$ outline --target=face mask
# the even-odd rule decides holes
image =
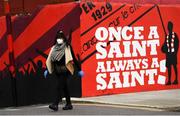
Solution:
[[[60,44],[62,44],[63,43],[63,39],[57,39],[57,43]]]

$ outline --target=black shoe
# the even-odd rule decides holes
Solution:
[[[167,85],[171,85],[171,82],[169,81],[165,84]]]
[[[172,84],[176,85],[177,83],[178,85],[178,81],[176,79]]]
[[[74,107],[70,104],[71,105],[65,105],[65,107],[63,107],[63,110],[72,110],[73,108]]]
[[[58,105],[52,104],[48,106],[50,107],[49,108],[55,111],[58,111]]]

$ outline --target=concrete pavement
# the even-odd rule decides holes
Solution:
[[[0,109],[0,115],[125,115],[129,116],[134,115],[171,115],[180,115],[180,112],[175,112],[162,110],[149,108],[134,108],[123,106],[112,105],[102,104],[94,104],[84,103],[86,104],[80,103],[73,103],[73,110],[70,110],[66,111],[62,110],[62,106],[65,104],[60,104],[59,106],[59,110],[56,112],[53,111],[48,108],[48,104],[44,105],[43,104],[28,106],[18,107],[10,108]]]
[[[17,115],[69,115],[120,115],[180,115],[180,89],[177,89],[173,90],[151,91],[146,92],[130,93],[125,94],[121,94],[102,96],[93,97],[79,98],[72,98],[74,109],[70,111],[64,111],[61,109],[64,104],[64,100],[59,106],[59,111],[57,112],[53,112],[48,108],[48,104],[42,104],[29,106],[15,107],[0,109],[0,115],[12,115],[10,114]]]
[[[180,89],[177,89],[173,90],[169,90],[153,91],[143,92],[133,93],[121,94],[102,96],[93,97],[79,98],[73,98],[71,99],[75,102],[90,102],[107,104],[111,104],[124,106],[139,107],[155,108],[168,110],[179,111],[180,111]]]

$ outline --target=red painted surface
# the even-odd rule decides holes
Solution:
[[[143,26],[145,31],[142,33],[145,37],[144,40],[147,41],[148,32],[150,26],[157,26],[158,28],[159,40],[160,44],[157,48],[158,55],[152,56],[148,54],[144,58],[150,59],[153,57],[157,57],[159,61],[164,60],[166,55],[161,52],[161,47],[164,41],[165,34],[162,23],[159,16],[157,6],[153,7],[152,3],[148,5],[136,4],[126,4],[123,8],[119,9],[123,4],[114,2],[115,3],[111,3],[112,7],[111,11],[110,11],[100,18],[96,17],[98,19],[96,20],[91,16],[97,9],[101,9],[106,3],[92,3],[96,6],[92,8],[87,7],[87,4],[82,2],[83,3],[77,4],[73,3],[65,4],[49,5],[42,7],[39,11],[35,13],[30,16],[26,17],[28,21],[24,21],[22,17],[18,16],[13,18],[13,24],[18,24],[25,28],[18,28],[18,26],[13,26],[14,30],[18,30],[17,33],[14,31],[14,35],[18,35],[13,39],[14,43],[14,51],[15,59],[16,63],[22,65],[27,66],[29,62],[29,58],[33,58],[35,62],[39,60],[43,61],[43,66],[45,66],[45,58],[36,53],[35,49],[39,49],[46,53],[47,55],[54,41],[54,37],[56,33],[60,29],[64,31],[66,36],[73,28],[73,36],[72,45],[76,56],[78,54],[83,62],[82,63],[82,69],[85,74],[82,80],[82,96],[95,96],[100,95],[122,93],[143,91],[147,91],[169,89],[173,89],[180,88],[180,84],[178,85],[167,86],[157,83],[158,79],[155,75],[155,81],[156,83],[151,85],[147,84],[149,77],[146,75],[144,79],[145,83],[143,86],[138,83],[133,87],[115,88],[114,84],[112,89],[98,90],[97,89],[98,82],[97,84],[96,78],[98,73],[96,73],[97,67],[97,63],[101,61],[105,62],[108,61],[131,59],[132,60],[141,58],[143,57],[139,56],[134,58],[106,58],[102,60],[97,60],[95,53],[89,58],[86,57],[96,50],[96,38],[94,38],[95,32],[98,27],[119,26],[124,26],[129,25],[134,22],[131,26]],[[173,31],[180,35],[180,28],[179,15],[180,9],[179,5],[159,5],[164,25],[165,25],[165,30],[167,33],[167,23],[170,19],[174,24],[174,29]],[[4,47],[1,55],[0,56],[0,69],[1,71],[5,69],[4,61],[8,64],[10,63],[8,59],[9,59],[8,42],[3,42],[6,38],[6,32],[5,17],[0,17],[0,25],[2,25],[2,30],[0,30],[0,45]],[[122,19],[122,12],[130,10],[128,9],[134,8],[134,12],[130,13],[126,19]],[[84,3],[87,8],[87,13],[82,9],[82,13],[81,18],[79,11],[75,12],[75,10],[79,9],[78,5],[83,6]],[[157,74],[165,76],[167,79],[167,71],[162,73],[158,67]],[[105,72],[108,76],[105,79],[106,83],[110,81],[110,72]],[[151,50],[147,47],[147,54]],[[172,78],[173,81],[175,75],[173,72]],[[117,19],[119,20],[119,24],[116,23]],[[119,79],[123,82],[123,77]],[[111,48],[107,47],[107,51]],[[10,52],[13,49],[9,48]],[[146,12],[147,14],[141,15]],[[120,46],[122,50],[123,46]],[[180,54],[178,51],[178,57]],[[178,68],[178,72],[180,71],[179,68]],[[19,19],[21,23],[19,24]],[[9,41],[9,46],[11,43]],[[180,66],[178,62],[178,67]],[[137,69],[136,71],[141,71]],[[120,71],[119,73],[124,72]]]
[[[144,91],[150,91],[154,90],[171,89],[180,88],[180,84],[178,85],[174,85],[168,86],[158,83],[158,79],[159,79],[158,75],[164,75],[166,83],[167,81],[167,77],[168,73],[166,68],[166,72],[161,72],[159,67],[157,70],[157,74],[155,77],[155,83],[151,85],[148,82],[149,76],[145,74],[144,81],[144,85],[140,85],[137,80],[135,81],[136,85],[132,87],[133,86],[127,87],[120,87],[116,88],[116,84],[114,81],[112,88],[108,88],[107,86],[112,78],[111,78],[110,74],[115,72],[120,74],[119,78],[122,84],[125,77],[121,74],[124,72],[128,72],[135,71],[140,72],[140,70],[144,70],[142,68],[133,70],[118,71],[102,72],[97,72],[98,62],[104,62],[105,66],[105,70],[107,69],[106,65],[106,61],[112,61],[110,62],[117,61],[122,60],[122,61],[126,60],[130,60],[148,58],[148,65],[150,65],[151,60],[153,57],[157,57],[159,62],[162,60],[166,59],[165,54],[161,52],[161,48],[165,38],[165,33],[163,29],[162,23],[156,6],[150,5],[140,5],[138,8],[137,5],[139,3],[136,3],[136,10],[132,13],[129,12],[130,8],[134,7],[134,4],[127,4],[123,7],[117,11],[123,4],[110,2],[112,6],[112,11],[107,13],[105,16],[101,16],[101,18],[95,17],[98,19],[94,21],[92,14],[106,4],[104,3],[97,3],[93,2],[94,6],[91,10],[86,3],[82,3],[80,7],[86,6],[85,10],[89,13],[85,13],[84,9],[81,16],[81,51],[82,49],[81,59],[84,59],[92,53],[97,50],[96,48],[96,44],[93,44],[91,40],[96,41],[96,38],[92,39],[95,35],[96,30],[100,27],[106,27],[104,28],[113,27],[121,27],[126,26],[134,22],[131,27],[139,26],[143,26],[145,30],[141,33],[144,35],[144,41],[148,41],[149,27],[152,26],[157,26],[158,29],[159,39],[158,38],[160,44],[157,48],[157,55],[151,56],[149,47],[146,50],[146,54],[145,58],[139,55],[136,57],[120,58],[112,57],[114,58],[97,59],[96,56],[97,51],[83,63],[82,68],[84,71],[85,75],[82,79],[82,96],[93,96],[111,94]],[[172,21],[174,25],[173,31],[180,35],[180,28],[179,30],[180,25],[178,12],[180,12],[180,5],[173,6],[175,5],[159,5],[162,17],[166,32],[167,32],[167,25],[168,21]],[[107,84],[105,89],[99,90],[96,88],[106,84],[99,83],[97,80],[97,74],[106,74],[106,77],[102,78],[102,82]],[[122,18],[122,14],[126,10],[128,13],[128,18]],[[118,43],[120,43],[120,47],[122,51],[124,50],[123,43],[126,40],[122,40]],[[175,77],[174,71],[172,71],[172,81],[174,81]],[[110,49],[109,45],[108,47],[106,47],[107,54]],[[178,73],[180,70],[180,66],[179,62],[177,66],[178,68]],[[131,82],[132,76],[129,76],[129,82]],[[129,42],[135,41],[133,37]],[[110,67],[115,67],[112,63]],[[144,15],[143,14],[144,12],[148,12]],[[133,32],[128,33],[133,35]],[[132,51],[132,44],[130,48]],[[178,52],[178,57],[180,54],[180,52]],[[117,19],[118,21],[120,23],[117,23]],[[141,41],[140,39],[136,41]],[[90,40],[90,44],[86,45],[88,44]],[[154,7],[151,9],[149,8]],[[139,66],[142,67],[142,65]]]
[[[137,2],[143,4],[180,4],[180,1],[178,0],[82,0],[82,2],[115,2],[122,3],[126,3],[130,4],[137,3]]]
[[[64,3],[68,2],[72,2],[75,0],[9,0],[11,12],[13,14],[17,14],[25,12],[30,12],[30,13],[34,11],[35,8],[41,5],[51,4]],[[0,0],[0,16],[5,15],[5,10],[4,10],[5,8],[3,7],[7,7],[4,4],[4,0]]]
[[[38,57],[40,58],[39,59],[43,61],[43,65],[45,66],[45,58],[40,57],[38,56],[41,56],[37,54],[36,49],[38,49],[46,53],[47,54],[49,50],[49,49],[54,43],[55,36],[57,31],[62,29],[67,37],[70,32],[71,29],[73,31],[72,35],[73,40],[72,38],[73,43],[81,43],[79,42],[80,34],[80,13],[79,9],[78,4],[74,3],[69,3],[65,4],[47,5],[46,5],[38,12],[32,15],[27,17],[26,20],[30,20],[27,22],[23,20],[25,19],[20,16],[12,17],[12,22],[13,26],[12,30],[13,32],[13,36],[8,36],[7,33],[5,17],[0,17],[0,22],[2,30],[0,32],[0,47],[2,48],[0,52],[0,60],[1,58],[0,66],[0,70],[4,70],[6,66],[4,64],[5,61],[8,64],[10,64],[9,58],[9,52],[13,52],[16,64],[21,65],[26,65],[27,62],[28,64],[29,58],[30,58],[34,59]],[[75,50],[75,54],[79,53],[80,46],[78,47],[79,46],[73,44],[73,46]],[[19,26],[21,26],[24,28],[19,28]],[[13,51],[13,47],[15,48]]]

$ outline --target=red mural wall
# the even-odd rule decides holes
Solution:
[[[73,2],[76,0],[8,0],[10,4],[11,9],[11,13],[14,14],[16,14],[28,12],[32,13],[36,7],[43,6],[41,5],[53,4],[62,3]],[[0,16],[5,15],[4,10],[4,0],[0,0]]]
[[[13,35],[14,42],[13,44],[15,49],[14,52],[15,57],[16,61],[16,64],[20,65],[20,66],[27,63],[28,62],[28,58],[34,58],[39,57],[35,50],[36,49],[38,49],[46,53],[48,53],[50,47],[53,45],[54,41],[55,33],[59,30],[63,30],[67,37],[70,32],[70,30],[73,30],[73,46],[74,46],[78,43],[79,39],[78,34],[80,30],[79,25],[77,22],[80,20],[78,16],[79,8],[79,6],[75,3],[67,3],[69,4],[48,5],[45,6],[36,10],[31,16],[16,16],[12,17]],[[9,63],[8,54],[8,47],[6,39],[7,36],[6,31],[7,31],[6,26],[6,21],[5,16],[1,17],[0,18],[1,29],[0,32],[0,48],[1,46],[0,56],[1,60],[0,65],[0,70],[4,70],[5,67],[4,62]],[[79,47],[74,47],[76,53],[77,54]],[[78,17],[73,19],[71,17]],[[43,61],[46,59],[42,59]],[[64,8],[61,10],[59,9]]]
[[[171,69],[171,85],[166,85],[168,81],[168,73],[166,65],[167,65],[166,61],[170,59],[175,61],[180,59],[178,57],[180,54],[179,50],[177,53],[173,52],[176,56],[176,58],[166,58],[169,56],[162,52],[162,46],[168,42],[167,37],[169,33],[167,27],[170,20],[173,24],[173,30],[176,34],[173,35],[176,41],[171,47],[172,48],[177,44],[175,48],[179,46],[177,39],[180,33],[179,25],[180,26],[178,11],[180,13],[180,9],[179,5],[165,5],[143,4],[136,3],[132,4],[126,4],[110,2],[110,3],[101,2],[99,3],[96,2],[92,3],[81,3],[82,12],[81,19],[81,47],[82,51],[81,55],[82,63],[82,68],[84,71],[85,76],[82,79],[82,96],[94,96],[101,95],[122,93],[143,91],[147,91],[180,88],[180,86],[175,80],[176,75],[172,64]],[[177,64],[173,62],[174,65],[177,66],[177,71],[180,71],[179,60]]]
[[[79,57],[84,75],[80,81],[82,92],[82,97],[132,92],[146,91],[170,89],[175,89],[180,88],[180,85],[174,82],[176,75],[172,64],[171,66],[172,70],[171,79],[172,85],[166,85],[168,78],[168,67],[166,62],[168,59],[166,53],[163,53],[162,49],[165,44],[169,45],[171,47],[165,47],[170,49],[175,46],[174,40],[175,42],[180,33],[179,25],[180,26],[179,18],[180,6],[168,4],[161,5],[153,4],[142,4],[137,2],[132,4],[125,4],[117,2],[83,2],[79,3],[73,3],[52,5],[48,5],[38,8],[29,16],[12,16],[14,54],[16,66],[23,71],[23,65],[27,70],[28,66],[33,67],[30,60],[32,59],[36,62],[41,60],[45,69],[45,59],[44,54],[47,55],[51,46],[53,45],[55,34],[58,30],[63,30],[67,37],[71,29],[73,30],[72,45],[77,59]],[[9,64],[9,53],[8,44],[6,38],[7,37],[6,20],[3,15],[0,19],[0,72],[5,71],[7,66],[4,64]],[[174,39],[168,41],[172,41],[173,45],[167,44],[168,33],[168,21],[171,21],[173,25],[173,30],[176,34],[171,33]],[[180,67],[178,59],[180,52],[174,53],[177,55],[177,64],[173,62],[179,72]],[[176,61],[176,59],[172,59],[172,61]]]
[[[46,76],[44,76],[44,72],[46,69],[45,61],[49,53],[50,48],[54,45],[55,41],[55,37],[58,31],[63,31],[66,37],[69,39],[71,34],[71,43],[73,50],[74,55],[77,60],[80,53],[80,14],[81,12],[79,3],[67,3],[65,4],[56,4],[46,5],[38,8],[30,15],[19,15],[11,16],[12,24],[10,27],[9,15],[0,17],[0,101],[1,99],[0,107],[13,106],[17,106],[33,104],[46,103],[51,102],[55,94],[56,81],[53,75],[49,74]],[[69,78],[68,82],[70,87],[71,95],[75,97],[81,97],[81,78]]]
[[[83,2],[114,2],[121,3],[119,2],[124,3],[129,3],[127,4],[137,3],[137,2],[141,4],[179,4],[180,2],[179,0],[80,0]]]

